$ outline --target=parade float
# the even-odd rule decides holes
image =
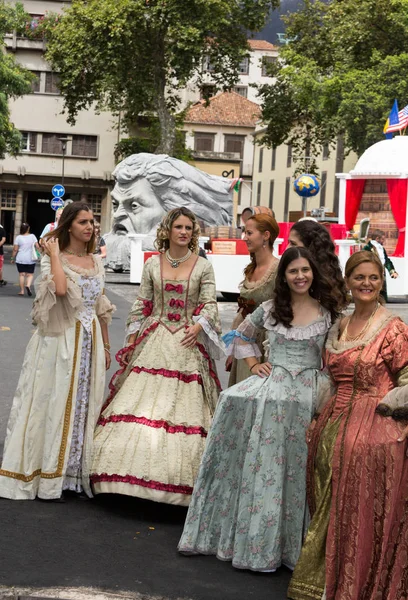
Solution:
[[[204,235],[200,242],[214,268],[218,291],[225,295],[236,294],[249,258],[246,244],[241,238],[241,231],[233,226],[233,190],[235,181],[221,177],[211,176],[182,161],[162,155],[142,154],[128,157],[118,165],[115,171],[116,184],[112,193],[114,208],[112,231],[104,237],[108,248],[108,267],[118,270],[130,270],[130,283],[140,283],[144,262],[155,252],[153,242],[157,225],[165,213],[177,206],[187,206],[199,217]],[[380,228],[386,232],[386,248],[400,277],[394,280],[389,279],[388,286],[390,296],[408,295],[405,228],[407,216],[408,138],[399,135],[393,139],[379,142],[366,150],[350,173],[337,174],[340,184],[338,217],[327,218],[322,209],[316,209],[310,214],[328,228],[343,268],[352,251],[360,250],[365,241],[359,239],[358,230],[361,221],[370,223],[370,229]],[[299,216],[306,215],[307,199],[319,193],[319,182],[313,175],[303,174],[294,181],[294,189],[303,201]],[[286,248],[292,222],[281,222],[280,237],[275,241],[274,254],[279,257]],[[253,207],[257,211],[263,207]]]

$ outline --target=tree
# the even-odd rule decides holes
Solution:
[[[6,153],[15,155],[20,151],[21,135],[10,119],[9,100],[21,96],[30,92],[32,77],[31,73],[22,67],[17,63],[12,55],[6,53],[5,48],[5,35],[11,32],[15,29],[19,29],[24,18],[24,10],[21,4],[14,7],[5,4],[3,0],[0,0],[0,37],[2,48],[0,52],[0,158],[3,159]]]
[[[48,45],[47,58],[60,74],[60,89],[64,99],[69,122],[73,123],[78,112],[94,103],[100,109],[107,109],[115,113],[121,112],[128,123],[134,122],[141,113],[156,114],[160,123],[160,142],[158,150],[172,154],[175,142],[175,118],[180,102],[180,91],[195,74],[198,85],[203,80],[202,65],[203,57],[207,55],[211,68],[211,78],[222,89],[230,88],[237,81],[239,63],[248,52],[247,37],[248,31],[256,31],[263,27],[271,8],[278,6],[279,0],[118,0],[87,0],[74,0],[58,24],[47,30]]]
[[[404,106],[408,101],[408,81],[405,76],[408,65],[408,0],[333,0],[327,4],[319,0],[305,0],[300,11],[286,17],[287,36],[291,41],[281,52],[279,64],[273,65],[271,73],[276,79],[273,86],[259,87],[266,130],[262,142],[270,146],[288,143],[293,146],[295,155],[302,156],[309,150],[313,157],[318,154],[323,144],[335,144],[339,135],[343,137],[346,150],[351,150],[360,155],[367,147],[383,138],[383,127],[395,98]],[[317,167],[314,158],[310,164],[311,171]]]

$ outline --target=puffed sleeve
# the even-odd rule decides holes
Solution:
[[[205,344],[211,357],[215,360],[221,358],[225,353],[225,346],[221,336],[222,332],[217,303],[215,277],[212,265],[207,261],[201,276],[198,304],[193,313],[193,321],[202,327],[202,335],[205,334]]]
[[[130,311],[127,319],[125,336],[126,340],[131,335],[139,331],[144,321],[151,315],[153,308],[153,293],[152,262],[154,257],[150,257],[146,262],[143,269],[141,282],[138,295]]]
[[[67,277],[67,293],[63,296],[56,296],[55,289],[55,284],[51,270],[51,265],[50,258],[45,254],[41,260],[41,275],[36,281],[36,294],[31,315],[34,323],[37,326],[40,333],[45,336],[57,336],[63,334],[65,330],[74,325],[76,313],[82,305],[82,298],[80,288],[74,281]]]
[[[116,306],[112,304],[105,294],[104,292],[99,298],[96,304],[95,310],[97,315],[99,319],[109,325],[111,324],[113,314],[116,310]]]
[[[376,412],[385,416],[390,416],[396,420],[408,420],[408,326],[399,319],[394,321],[387,332],[381,351],[381,354],[390,371],[395,377],[397,385],[395,388],[388,392],[377,407]]]
[[[223,338],[227,346],[227,355],[233,356],[237,359],[241,359],[251,357],[259,357],[263,355],[257,344],[257,334],[263,328],[271,307],[271,300],[261,304],[252,314],[248,315],[237,329],[229,332]]]

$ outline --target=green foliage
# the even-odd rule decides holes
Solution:
[[[239,63],[247,53],[247,30],[258,31],[264,24],[271,8],[280,4],[278,0],[175,0],[89,0],[73,0],[72,5],[64,11],[63,18],[47,30],[48,48],[47,57],[54,69],[60,71],[60,90],[64,97],[69,122],[73,123],[79,111],[87,108],[94,102],[99,109],[125,113],[128,122],[134,122],[140,113],[154,113],[158,115],[161,128],[159,149],[173,154],[175,145],[175,125],[174,118],[180,103],[179,91],[192,76],[196,76],[198,86],[203,79],[202,64],[203,56],[207,54],[213,68],[211,76],[219,88],[229,88],[237,81]]]
[[[33,77],[31,73],[19,65],[11,55],[0,51],[0,158],[4,158],[6,152],[14,156],[19,152],[21,140],[21,136],[10,119],[9,100],[20,96],[29,93]],[[4,48],[5,35],[20,27],[25,15],[22,5],[18,4],[14,8],[8,5],[2,0],[0,0],[0,40]]]
[[[408,64],[408,0],[333,0],[328,4],[318,1],[304,0],[302,10],[285,18],[287,25],[287,36],[293,41],[281,50],[281,61],[273,67],[276,83],[272,86],[261,86],[259,90],[261,97],[266,130],[263,142],[272,147],[285,142],[293,145],[295,155],[303,156],[310,147],[310,154],[317,157],[324,143],[334,144],[339,136],[343,136],[346,150],[352,150],[359,155],[370,145],[384,138],[383,127],[395,98],[399,101],[400,109],[408,103],[408,82],[405,75]],[[316,168],[314,160],[311,169]]]

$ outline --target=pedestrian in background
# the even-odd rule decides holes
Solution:
[[[107,255],[106,246],[104,239],[101,235],[101,226],[99,222],[95,221],[94,225],[95,229],[95,254],[97,254],[103,259],[105,259]]]
[[[22,223],[20,230],[20,234],[16,237],[13,248],[11,260],[12,264],[15,260],[19,276],[20,292],[17,294],[24,297],[25,293],[25,288],[29,297],[32,296],[31,287],[34,275],[35,266],[39,256],[39,246],[38,241],[35,235],[30,233],[30,227],[28,223]]]
[[[43,240],[45,254],[41,261],[41,276],[39,280],[32,315],[37,328],[28,344],[9,419],[2,463],[0,470],[0,497],[18,500],[33,499],[37,496],[46,500],[59,500],[64,490],[91,495],[89,475],[94,429],[103,401],[105,378],[105,370],[110,366],[110,351],[108,328],[114,308],[104,294],[104,270],[99,257],[94,255],[93,213],[86,203],[76,202],[65,209],[58,227]]]
[[[47,224],[44,228],[40,236],[40,243],[41,245],[41,240],[49,233],[58,227],[59,220],[64,209],[64,207],[60,207],[62,208],[58,208],[55,214],[55,221]]]
[[[3,278],[3,273],[4,255],[4,251],[3,247],[6,241],[6,234],[4,229],[0,224],[0,286],[4,286],[8,283]]]
[[[382,286],[381,295],[386,303],[388,301],[386,277],[386,269],[390,274],[391,278],[395,279],[399,276],[395,269],[393,264],[388,256],[384,247],[385,239],[385,232],[379,229],[375,229],[371,235],[371,239],[366,246],[364,246],[363,250],[374,252],[378,257],[384,269],[383,288]]]

